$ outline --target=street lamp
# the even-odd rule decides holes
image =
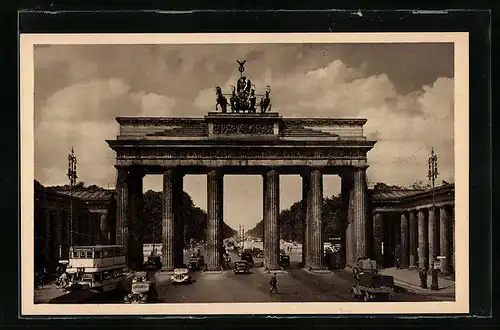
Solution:
[[[435,181],[438,175],[437,160],[437,156],[434,151],[432,147],[431,154],[428,160],[428,167],[429,165],[428,173],[428,177],[431,182],[432,186],[432,210],[435,218],[435,190],[434,192],[435,185]],[[431,280],[432,278],[431,286],[431,290],[438,290],[438,270],[435,265],[437,256],[435,254],[432,259],[433,263],[431,266]],[[434,241],[432,245],[436,246],[435,242],[436,240],[436,236],[434,233],[433,238]],[[435,230],[432,227],[431,230]]]
[[[75,155],[74,154],[74,149],[72,146],[71,152],[68,156],[68,171],[67,175],[70,181],[70,247],[73,246],[73,190],[76,183],[77,175],[76,168],[77,160]]]

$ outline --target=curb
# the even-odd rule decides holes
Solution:
[[[409,292],[419,294],[425,294],[430,296],[441,297],[455,297],[455,294],[451,293],[447,293],[420,288],[402,281],[395,280],[394,283],[395,288],[397,288],[403,291],[404,292]]]

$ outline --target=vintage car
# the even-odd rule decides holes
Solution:
[[[290,266],[290,256],[285,254],[280,254],[280,265],[283,267]]]
[[[136,303],[145,303],[155,301],[158,297],[155,284],[154,282],[141,279],[137,280],[134,279],[132,283],[130,292],[124,297],[124,302],[133,304]]]
[[[188,263],[188,269],[191,271],[196,271],[201,270],[201,266],[202,266],[199,261],[199,258],[195,257],[193,258],[191,258]]]
[[[250,268],[250,266],[248,262],[244,260],[239,260],[241,261],[236,261],[234,264],[234,270],[233,270],[235,274],[242,273],[248,273]]]
[[[155,272],[161,270],[162,266],[161,259],[161,257],[157,255],[151,255],[153,256],[149,256],[146,262],[143,267],[145,271],[150,271]]]
[[[359,260],[354,268],[353,272],[356,282],[352,289],[353,298],[363,298],[365,302],[375,299],[389,300],[392,293],[394,293],[394,278],[391,276],[382,275],[378,272],[375,261],[368,259]]]
[[[191,284],[192,282],[192,277],[191,272],[187,266],[183,265],[182,267],[175,268],[174,271],[173,275],[171,277],[171,281],[173,284],[184,283]]]
[[[241,256],[241,260],[243,261],[247,261],[248,263],[250,268],[254,267],[254,262],[252,254],[248,252],[242,252]]]

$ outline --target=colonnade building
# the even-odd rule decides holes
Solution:
[[[455,257],[454,248],[455,218],[454,209],[455,193],[454,184],[444,184],[433,189],[419,191],[407,190],[372,191],[370,195],[370,207],[372,211],[372,256],[383,267],[391,267],[396,265],[396,258],[400,257],[400,267],[405,268],[431,269],[434,262],[438,256],[441,263],[441,273],[453,273]]]

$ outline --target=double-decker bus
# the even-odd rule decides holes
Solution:
[[[92,289],[100,291],[107,291],[114,290],[119,282],[125,278],[125,274],[127,270],[126,259],[126,247],[121,245],[99,245],[97,246],[74,246],[70,248],[68,266],[66,270],[68,274],[76,275],[76,282],[84,286],[88,286]]]

